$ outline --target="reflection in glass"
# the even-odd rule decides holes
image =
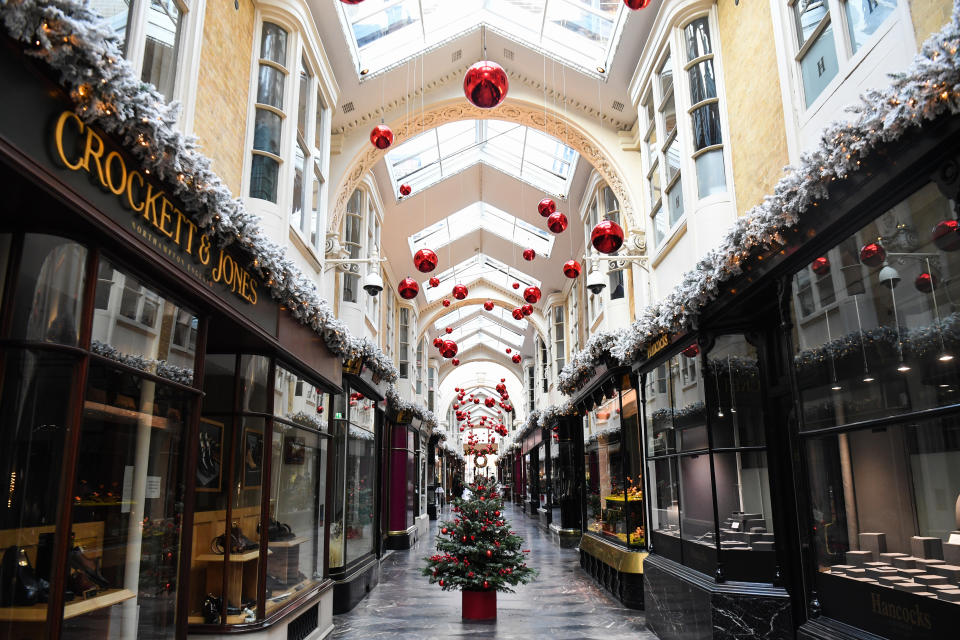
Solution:
[[[277,114],[266,109],[259,108],[255,110],[255,118],[253,148],[259,150],[278,155],[280,155],[280,141],[282,125],[282,118]]]
[[[375,490],[376,470],[374,436],[372,432],[351,424],[348,433],[346,464],[346,495],[344,527],[346,542],[345,560],[347,564],[374,551],[375,535],[374,527],[375,517]]]
[[[843,3],[846,14],[852,49],[854,53],[869,39],[893,12],[897,4],[895,0],[847,0]]]
[[[28,233],[24,238],[22,255],[17,280],[11,332],[11,337],[76,346],[79,333],[87,251],[84,247],[74,242],[53,236]]]
[[[279,109],[283,109],[283,97],[286,74],[271,65],[261,64],[259,68],[257,103],[268,105]]]
[[[152,83],[167,100],[172,99],[177,68],[180,31],[182,24],[182,13],[176,0],[151,0],[147,21],[147,29],[141,78],[145,82]]]
[[[286,55],[287,33],[284,29],[273,23],[264,22],[262,32],[260,57],[282,65],[285,65]]]
[[[251,170],[251,176],[250,197],[261,199],[276,203],[277,199],[277,186],[279,170],[279,162],[272,158],[254,153],[252,157]]]

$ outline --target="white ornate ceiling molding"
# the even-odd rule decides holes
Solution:
[[[517,295],[515,291],[505,289],[492,283],[484,277],[470,284],[470,288],[478,288],[482,285],[489,288],[485,292],[492,291],[510,299],[502,299],[490,296],[483,296],[475,295],[461,301],[453,300],[451,295],[451,305],[447,307],[442,307],[442,299],[421,307],[419,317],[417,342],[425,336],[430,338],[437,337],[431,334],[438,319],[458,309],[478,306],[482,308],[476,312],[483,314],[482,306],[485,301],[490,300],[508,312],[524,304],[523,299],[517,299],[515,305],[513,299]],[[526,318],[527,321],[541,339],[546,341],[546,322],[541,311],[535,308],[534,314]],[[474,316],[474,310],[468,310],[469,317]]]
[[[479,108],[462,99],[455,99],[437,105],[424,112],[390,124],[394,134],[394,144],[398,145],[414,135],[450,122],[478,119],[494,119],[508,121],[527,126],[544,132],[561,140],[580,154],[581,158],[593,166],[603,179],[613,190],[621,206],[621,214],[627,222],[627,232],[642,233],[643,225],[639,224],[632,200],[627,190],[625,179],[613,160],[597,141],[575,123],[564,119],[562,114],[549,108],[544,110],[543,106],[521,101],[507,101],[495,109],[488,110]],[[364,149],[353,158],[338,187],[327,229],[334,232],[340,229],[347,201],[359,184],[387,152],[365,144]]]

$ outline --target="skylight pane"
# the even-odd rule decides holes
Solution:
[[[515,281],[519,282],[522,288],[533,285],[540,287],[540,281],[501,262],[483,254],[477,254],[440,273],[438,277],[440,283],[438,287],[425,288],[425,297],[429,303],[450,295],[454,284],[463,284],[469,286],[482,278],[506,290],[511,290],[510,284]]]
[[[445,219],[411,235],[407,240],[412,254],[422,248],[438,249],[464,236],[481,229],[513,243],[521,248],[532,248],[541,256],[549,259],[555,239],[551,234],[519,219],[487,203],[476,202],[452,214]]]
[[[352,30],[358,49],[373,59],[403,51],[406,55],[420,47],[422,40],[422,28],[419,22],[419,0],[404,0],[396,3],[383,3],[387,7],[380,11],[372,14],[361,13],[359,17],[351,22]]]

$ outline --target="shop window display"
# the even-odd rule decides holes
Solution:
[[[593,432],[586,435],[585,460],[587,505],[587,531],[607,539],[633,547],[640,548],[646,545],[645,513],[637,395],[629,376],[623,376],[617,388],[610,391],[606,400],[591,415]]]
[[[943,196],[934,184],[928,184],[881,214],[793,277],[792,299],[794,364],[801,401],[800,425],[807,462],[811,499],[809,528],[814,541],[817,582],[829,615],[843,619],[846,613],[831,597],[838,588],[871,589],[882,598],[920,598],[960,604],[960,423],[951,408],[960,408],[957,368],[960,346],[958,338],[960,247],[951,228],[955,204]]]

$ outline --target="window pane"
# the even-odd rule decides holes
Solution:
[[[687,52],[687,61],[692,60],[701,56],[712,53],[709,29],[707,18],[703,17],[695,20],[686,26],[684,30]]]
[[[77,243],[53,236],[27,233],[24,240],[23,251],[16,287],[11,336],[28,340],[76,345],[78,337],[82,312],[82,294],[85,282],[85,264],[88,250]]]
[[[678,139],[675,138],[666,149],[664,153],[666,164],[666,169],[667,173],[666,178],[668,184],[680,171],[680,165],[681,161],[680,154],[680,145]]]
[[[826,0],[798,0],[793,4],[794,8],[798,37],[799,46],[802,47],[820,23],[828,14],[828,9]]]
[[[695,158],[698,188],[698,196],[702,198],[712,195],[726,192],[725,175],[723,153],[721,149],[717,149],[701,154]]]
[[[833,35],[832,25],[828,25],[807,52],[800,62],[806,105],[809,107],[838,72],[838,66]]]
[[[373,551],[375,542],[374,520],[375,512],[376,452],[373,432],[358,427],[350,424],[349,431],[346,465],[346,503],[345,507],[346,555],[345,559],[347,564]],[[368,404],[366,413],[373,417],[373,410]],[[357,406],[351,407],[351,415],[361,403],[357,402]]]
[[[282,118],[275,113],[266,109],[258,109],[255,110],[255,125],[253,147],[255,149],[268,152],[276,155],[280,155],[280,145],[282,122]]]
[[[719,336],[708,353],[706,369],[703,373],[706,401],[711,410],[711,428],[714,448],[730,448],[752,446],[761,446],[765,444],[764,429],[763,399],[761,394],[759,360],[756,348],[741,334]]]
[[[672,61],[670,56],[668,56],[658,72],[658,76],[660,87],[660,95],[662,96],[666,95],[673,86],[672,69]]]
[[[694,110],[691,115],[694,139],[694,149],[699,150],[709,146],[720,144],[722,143],[722,137],[720,124],[719,105],[716,101],[700,107]]]
[[[279,168],[279,163],[272,158],[256,154],[252,158],[250,197],[261,199],[276,203],[277,199],[277,187]]]
[[[680,495],[677,462],[676,457],[649,461],[648,466],[649,479],[651,494],[651,531],[676,538],[680,538],[680,522],[679,513]]]
[[[315,173],[312,184],[311,211],[311,219],[308,226],[310,234],[310,242],[313,247],[319,248],[321,233],[320,224],[321,226],[322,202],[321,194],[322,192],[322,179],[319,173]]]
[[[175,81],[182,14],[175,0],[151,0],[146,26],[147,30],[141,78],[144,82],[152,83],[167,100],[172,99]]]
[[[669,138],[671,133],[676,129],[676,116],[675,99],[672,93],[666,100],[662,108],[663,126],[665,133],[665,138]]]
[[[661,184],[660,173],[658,164],[654,164],[648,178],[648,182],[650,194],[650,201],[651,207],[655,207],[660,199],[661,197]]]
[[[326,135],[326,130],[324,122],[326,109],[326,105],[320,93],[317,93],[316,98],[315,132],[315,139],[314,144],[317,150],[323,150],[324,146],[323,142]]]
[[[121,50],[126,52],[126,36],[128,28],[130,0],[89,0],[89,8],[98,13],[105,19],[107,27],[118,40],[118,45]]]
[[[658,207],[652,217],[653,221],[654,246],[659,247],[669,231],[669,226],[667,222],[667,217],[665,211],[662,207]]]
[[[671,228],[680,221],[684,214],[684,206],[682,190],[682,179],[678,179],[674,186],[666,193],[669,213],[669,222]]]
[[[684,456],[679,458],[680,492],[680,521],[681,539],[710,547],[716,546],[714,535],[715,524],[710,474],[710,455],[700,455]]]
[[[299,78],[298,115],[298,131],[301,137],[308,143],[306,137],[307,115],[309,103],[311,76],[310,72],[305,60],[301,60],[301,65]]]
[[[275,107],[279,109],[283,109],[283,95],[285,78],[285,74],[281,71],[271,66],[261,64],[259,68],[257,102]]]
[[[264,22],[261,43],[261,58],[275,62],[282,65],[286,64],[286,54],[287,32],[276,24]]]
[[[886,19],[894,10],[896,6],[896,0],[847,0],[844,4],[852,48],[854,53],[872,36]]]
[[[304,214],[304,199],[305,191],[304,187],[305,169],[305,152],[298,142],[295,148],[295,156],[293,165],[294,175],[290,223],[295,229],[306,231],[303,227],[305,217]]]
[[[713,59],[708,59],[696,64],[688,70],[690,86],[690,104],[696,104],[707,99],[717,97],[716,82]]]

